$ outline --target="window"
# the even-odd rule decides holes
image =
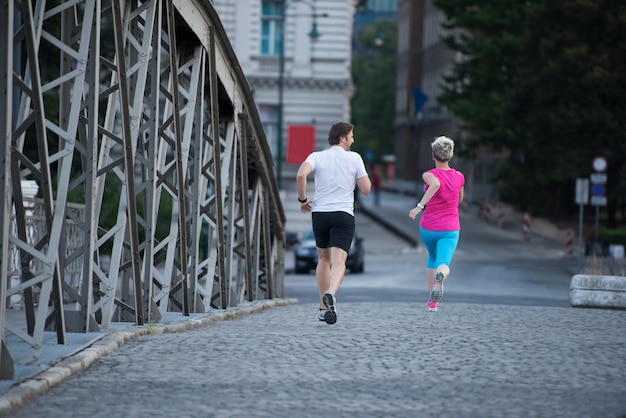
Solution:
[[[376,12],[397,12],[397,0],[370,0],[366,3],[368,3],[368,8]]]
[[[273,157],[276,158],[278,149],[277,143],[278,141],[278,105],[259,104],[258,109],[260,118],[263,125],[268,143]]]
[[[283,34],[285,1],[262,1],[262,16],[261,51],[261,55],[268,56],[276,56],[280,55],[281,49],[281,41]]]

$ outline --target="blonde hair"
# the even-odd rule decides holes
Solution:
[[[454,154],[454,141],[446,136],[439,136],[432,142],[431,147],[436,160],[442,162],[446,162],[451,160]]]

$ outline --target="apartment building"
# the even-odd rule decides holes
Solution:
[[[328,147],[327,136],[329,128],[336,121],[350,121],[350,101],[353,90],[351,75],[351,52],[353,19],[355,8],[355,0],[212,0],[217,10],[253,92],[271,149],[280,172],[282,164],[298,164],[303,152],[309,149],[314,151]],[[306,128],[301,130],[290,128]]]

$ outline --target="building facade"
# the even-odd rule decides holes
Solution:
[[[353,89],[351,75],[351,55],[352,27],[355,5],[353,0],[212,0],[217,10],[253,92],[272,152],[279,168],[282,164],[296,164],[300,161],[288,161],[287,156],[292,154],[289,149],[300,145],[298,136],[289,137],[289,127],[302,125],[314,128],[314,139],[311,145],[314,151],[328,147],[327,136],[329,128],[334,122],[350,120],[350,101]]]
[[[447,108],[439,103],[437,98],[441,93],[442,76],[449,72],[454,64],[463,57],[448,49],[441,40],[444,30],[441,26],[445,18],[444,14],[434,6],[432,0],[398,0],[398,50],[395,152],[396,156],[396,173],[399,178],[419,181],[422,172],[433,167],[430,145],[434,138],[441,135],[449,136],[458,143],[463,141],[465,134],[461,124]],[[466,197],[473,202],[492,195],[493,189],[492,185],[493,159],[487,155],[471,161],[456,156],[452,166],[464,172],[466,179]]]

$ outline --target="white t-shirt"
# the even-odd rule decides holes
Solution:
[[[314,173],[315,189],[312,212],[323,212],[344,211],[354,216],[354,192],[357,179],[368,175],[363,160],[358,153],[351,151],[346,151],[339,146],[332,146],[328,149],[311,153],[305,161],[311,164]]]

